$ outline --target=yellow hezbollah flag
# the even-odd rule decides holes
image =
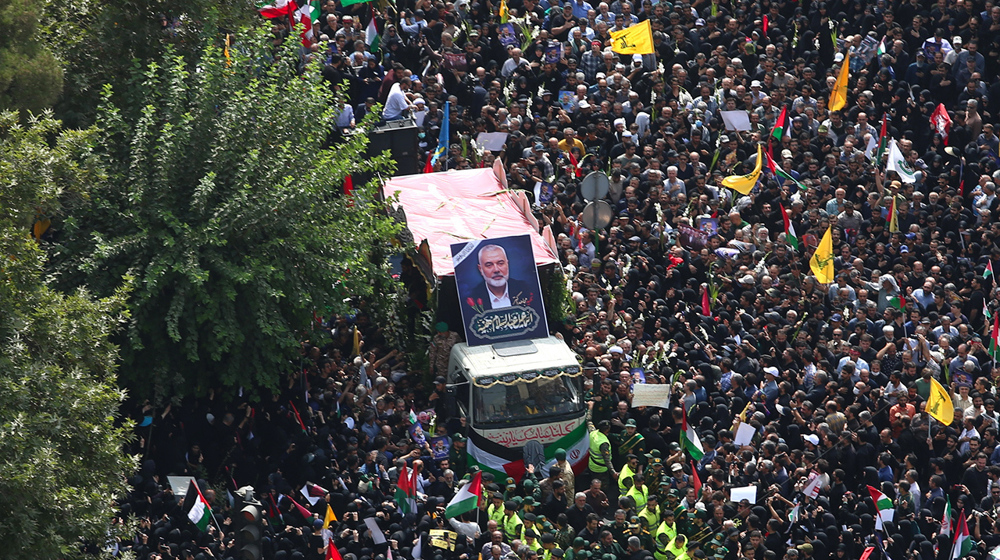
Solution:
[[[822,238],[816,251],[813,255],[810,261],[810,266],[819,283],[828,284],[834,282],[834,259],[831,229],[829,226],[827,231]]]
[[[745,175],[739,175],[729,176],[723,179],[722,186],[735,190],[744,195],[748,195],[759,179],[761,174],[762,159],[763,157],[760,143],[758,147],[755,169],[750,173]]]
[[[501,0],[499,11],[499,15],[501,23],[507,23],[509,19],[509,11],[505,0]]]
[[[828,105],[829,111],[833,112],[838,111],[846,106],[847,98],[847,90],[849,73],[850,51],[849,49],[845,55],[838,77],[831,93]]]
[[[612,50],[620,54],[654,54],[654,48],[651,30],[650,22],[648,19],[640,23],[619,31],[611,33],[612,41]]]
[[[333,521],[337,521],[336,516],[332,509],[328,504],[323,523],[323,529],[327,529]]]
[[[954,419],[954,406],[951,398],[947,391],[937,380],[932,377],[931,382],[930,394],[928,400],[926,409],[929,414],[946,426],[950,425]]]

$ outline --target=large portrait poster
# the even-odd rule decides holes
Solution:
[[[539,279],[529,235],[521,235],[481,240],[451,245],[457,288],[467,343],[471,346],[491,344],[498,342],[548,337],[548,332]]]

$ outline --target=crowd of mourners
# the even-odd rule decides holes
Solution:
[[[485,497],[478,511],[446,519],[443,507],[476,472],[466,452],[467,421],[450,415],[444,378],[448,350],[462,337],[441,324],[431,343],[429,371],[420,371],[363,307],[354,315],[326,318],[302,347],[301,362],[266,399],[214,392],[165,407],[135,406],[136,452],[143,457],[120,513],[140,520],[136,534],[111,545],[140,559],[236,559],[232,494],[252,484],[266,509],[262,556],[269,559],[455,559],[858,560],[947,560],[963,518],[974,544],[967,557],[986,560],[1000,544],[1000,449],[998,445],[997,366],[989,348],[998,300],[992,262],[1000,264],[1000,206],[996,194],[1000,114],[1000,7],[991,0],[671,1],[551,2],[547,0],[402,0],[388,6],[326,1],[301,57],[321,61],[324,77],[347,97],[337,124],[348,130],[381,104],[383,121],[412,121],[420,132],[420,168],[441,142],[445,152],[432,162],[434,172],[503,163],[511,188],[527,190],[541,223],[552,228],[576,314],[550,318],[551,330],[576,351],[587,376],[588,422],[610,439],[609,471],[566,468],[564,453],[548,472],[532,470],[519,480],[482,476]],[[582,226],[581,178],[596,169],[607,173],[614,221],[599,233]],[[213,509],[214,523],[199,531],[166,476],[195,478]],[[763,145],[784,173],[766,172],[749,196],[721,187],[721,178],[753,170],[758,145]],[[655,54],[621,56],[612,49],[611,32],[650,21]],[[630,406],[639,368],[646,383],[672,383],[670,409]],[[808,261],[828,227],[833,237],[835,280],[819,284]],[[956,411],[951,426],[929,418],[926,408],[934,379],[946,387]],[[904,179],[876,159],[883,125],[915,176]],[[843,63],[850,65],[846,107],[828,112],[829,95]],[[393,497],[402,469],[416,474],[414,512]],[[684,416],[705,448],[698,460],[679,444]],[[751,130],[727,130],[722,111],[748,111]],[[892,501],[893,520],[880,523],[869,485]],[[496,131],[508,133],[503,150],[487,151],[474,139]],[[456,533],[449,545],[431,544],[435,529]],[[750,444],[734,443],[742,424],[755,428]],[[274,31],[288,41],[300,38],[278,18]],[[755,499],[732,499],[733,488],[756,487]],[[428,436],[421,445],[410,435],[416,422]],[[376,539],[365,520],[374,519],[384,539]],[[374,17],[378,43],[366,31]],[[818,479],[818,494],[803,492]]]

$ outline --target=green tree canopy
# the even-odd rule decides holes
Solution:
[[[161,63],[151,63],[133,81],[135,87],[103,105],[97,119],[103,135],[98,149],[109,175],[59,228],[55,274],[64,289],[86,284],[101,295],[112,294],[129,274],[137,283],[128,303],[132,315],[122,347],[122,376],[127,384],[149,394],[155,389],[172,395],[217,386],[256,388],[273,386],[297,356],[299,335],[311,323],[314,306],[334,305],[346,309],[345,297],[372,295],[374,285],[387,278],[387,267],[371,258],[372,253],[385,253],[397,227],[381,210],[371,189],[359,186],[354,201],[339,196],[344,179],[350,172],[384,170],[388,158],[365,159],[366,134],[356,134],[332,150],[324,147],[341,99],[337,99],[312,65],[300,76],[295,66],[297,47],[291,40],[279,57],[271,57],[266,34],[248,40],[258,48],[233,48],[231,67],[218,46],[207,41],[191,66],[184,57],[168,54]]]
[[[38,113],[54,104],[59,97],[63,86],[63,71],[60,64],[44,44],[37,32],[41,8],[39,3],[26,0],[0,0],[0,110],[18,110],[24,112]]]
[[[129,436],[128,427],[116,427],[115,421],[124,393],[117,388],[115,374],[118,351],[108,338],[125,322],[123,290],[96,302],[82,290],[66,297],[50,289],[42,282],[45,255],[29,232],[42,233],[44,223],[58,211],[59,198],[82,196],[89,181],[99,179],[97,162],[90,152],[95,136],[92,131],[60,133],[58,123],[46,117],[21,126],[15,112],[0,113],[0,203],[0,324],[0,458],[0,542],[4,542],[3,558],[48,559],[65,558],[78,551],[81,537],[100,543],[107,534],[116,498],[125,492],[124,477],[134,469],[134,461],[122,453]]]

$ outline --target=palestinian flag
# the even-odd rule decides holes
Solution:
[[[984,319],[988,320],[992,318],[992,314],[989,309],[987,301],[984,299],[983,313]]]
[[[209,504],[200,491],[194,479],[189,482],[188,494],[195,496],[192,506],[187,512],[188,519],[202,532],[206,532],[211,520],[212,511]]]
[[[886,37],[883,38],[878,45],[877,49],[876,54],[879,57],[887,53],[886,41]]]
[[[799,241],[794,228],[783,205],[779,203],[786,236],[786,242],[796,250],[799,250]]]
[[[950,536],[952,533],[953,526],[952,517],[952,510],[950,502],[950,499],[947,494],[945,496],[946,500],[946,504],[943,517],[941,523],[941,527],[939,533],[941,535],[946,535]]]
[[[888,114],[883,115],[881,130],[879,137],[878,145],[874,159],[875,164],[876,166],[880,164],[885,153],[888,148],[888,145],[890,138],[887,132],[887,126]]]
[[[985,279],[991,279],[995,285],[996,281],[992,265],[992,261],[993,260],[989,259],[982,277]]]
[[[973,545],[967,525],[965,514],[963,509],[958,518],[958,522],[951,556],[952,560],[956,560],[965,557],[971,552]]]
[[[409,416],[408,418],[411,425],[417,424],[418,422],[418,418],[416,414],[412,408],[409,412]]]
[[[467,446],[468,455],[471,460],[469,466],[476,465],[483,471],[491,473],[498,480],[510,477],[520,482],[526,471],[523,455],[523,442],[504,444],[495,442],[472,430],[469,435]],[[564,449],[574,472],[578,475],[585,469],[589,453],[589,436],[585,422],[580,418],[580,423],[566,434],[548,443],[543,443],[548,439],[543,437],[536,438],[542,442],[546,461],[542,471],[547,472],[548,468],[555,464],[555,453],[557,449]],[[553,426],[556,430],[561,428],[564,424]],[[547,427],[539,432],[549,431]]]
[[[482,477],[482,471],[477,471],[470,482],[462,487],[456,494],[446,507],[445,512],[445,518],[451,518],[458,517],[467,512],[475,510],[478,506],[479,502],[483,498]]]
[[[289,15],[295,12],[297,8],[296,2],[293,0],[277,0],[270,4],[260,5],[258,8],[260,14],[266,18],[273,19]]]
[[[991,342],[990,343],[989,354],[996,363],[1000,358],[1000,313],[994,314],[994,320],[993,329],[990,335]]]
[[[875,488],[869,485],[867,488],[870,494],[878,512],[876,519],[876,530],[882,530],[884,522],[892,522],[894,514],[894,507],[892,501],[884,494]]]
[[[681,447],[687,450],[692,459],[698,461],[702,459],[704,455],[704,450],[696,431],[687,421],[686,410],[683,410],[682,427],[680,438]]]
[[[787,106],[783,106],[781,111],[770,134],[770,137],[780,142],[785,134],[785,132],[788,128],[789,120],[787,113]]]
[[[416,490],[413,479],[408,473],[405,463],[399,471],[399,477],[397,483],[397,489],[394,496],[401,513],[405,515],[416,511]]]
[[[370,19],[366,29],[366,43],[369,47],[369,51],[373,53],[379,51],[380,39],[380,35],[376,23],[376,15],[373,7],[371,10]]]
[[[791,175],[786,172],[779,166],[778,166],[769,153],[766,154],[767,160],[767,164],[770,172],[777,177],[779,177],[786,181],[789,181],[796,185],[800,190],[804,191],[808,190],[806,186],[798,181]]]
[[[692,474],[692,485],[696,492],[696,495],[700,496],[700,492],[702,485],[700,477],[698,473],[697,466],[695,462],[691,460]]]
[[[307,2],[294,11],[293,18],[293,24],[302,25],[303,29],[301,36],[303,46],[309,47],[316,41],[317,37],[315,37],[313,30],[313,24],[318,20],[320,13],[320,9],[318,0],[311,3]]]
[[[889,304],[893,307],[897,308],[901,311],[905,311],[905,304],[906,306],[905,298],[901,295],[897,295],[889,298]]]

